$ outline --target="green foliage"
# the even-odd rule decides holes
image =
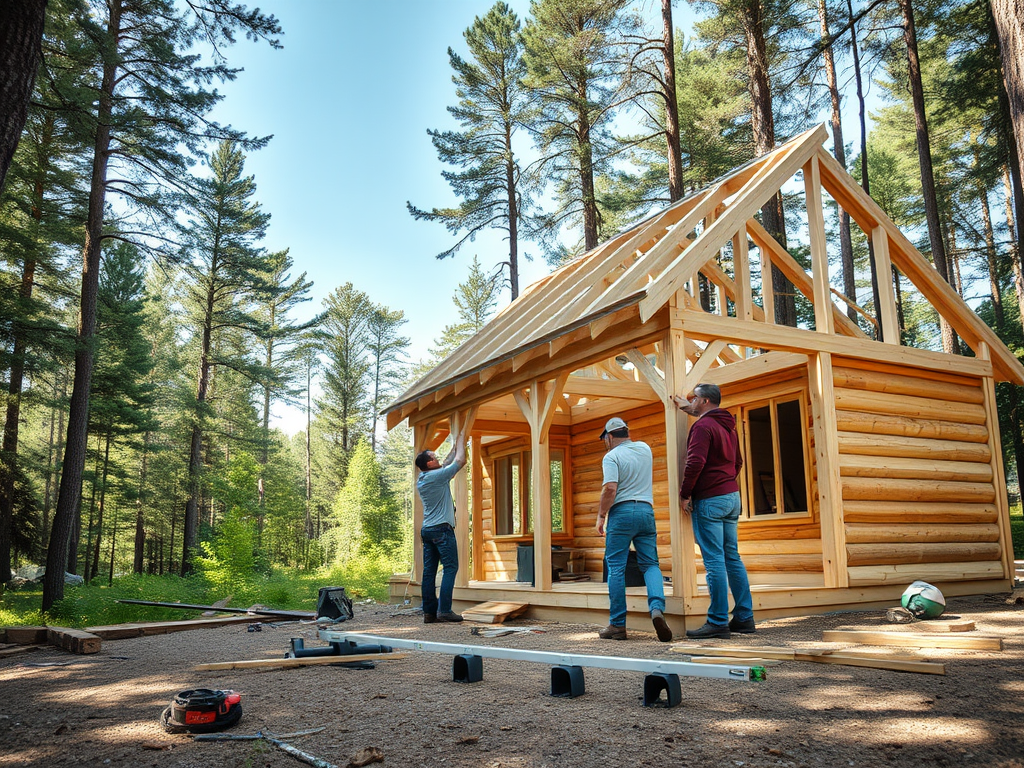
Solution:
[[[224,515],[211,539],[201,545],[202,554],[196,557],[196,569],[212,585],[223,590],[230,590],[233,584],[251,577],[257,565],[255,520],[259,511],[258,483],[260,468],[255,459],[247,453],[239,453],[230,461],[224,475],[214,480],[213,486],[216,497],[224,503],[225,509]]]

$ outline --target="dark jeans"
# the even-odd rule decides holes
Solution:
[[[423,546],[422,604],[424,613],[430,615],[450,612],[452,608],[452,597],[458,566],[458,551],[454,531],[449,524],[420,529]],[[439,563],[443,568],[440,596],[436,594],[436,576]]]

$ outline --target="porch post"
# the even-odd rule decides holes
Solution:
[[[842,487],[839,464],[838,434],[831,353],[819,352],[809,354],[809,380],[813,422],[820,524],[822,541],[825,587],[849,587],[849,581],[842,499]]]
[[[456,512],[456,519],[454,532],[457,544],[459,567],[456,576],[455,587],[467,587],[469,580],[468,570],[469,534],[469,496],[467,480],[468,473],[459,472],[454,479],[453,499]],[[454,412],[449,416],[450,434],[458,435],[465,421],[465,412]]]
[[[514,393],[517,403],[530,426],[531,434],[531,491],[534,549],[534,587],[539,590],[550,590],[552,585],[551,562],[551,521],[549,429],[555,413],[557,399],[562,396],[562,391],[568,377],[568,371],[552,381],[533,380],[528,394],[518,390]]]
[[[672,595],[676,597],[693,597],[697,595],[695,544],[688,516],[684,517],[680,504],[679,493],[685,459],[688,418],[675,404],[672,395],[685,395],[686,371],[685,337],[680,320],[672,312],[671,325],[664,343],[665,396],[663,400],[666,435],[666,458],[671,556]]]
[[[482,511],[483,499],[483,470],[482,441],[480,435],[473,435],[471,449],[472,517],[472,571],[474,580],[485,580],[483,557],[483,515]]]
[[[422,543],[420,533],[422,527],[424,510],[423,505],[416,488],[416,484],[421,471],[414,464],[412,481],[413,509],[413,565],[410,579],[411,583],[419,584],[423,569]],[[413,459],[427,448],[427,444],[433,433],[433,421],[428,421],[413,425],[414,438],[413,445]]]

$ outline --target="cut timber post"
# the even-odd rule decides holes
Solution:
[[[420,531],[423,525],[424,508],[416,485],[421,470],[414,466],[412,495],[413,499],[413,570],[410,576],[410,583],[419,584],[422,577],[423,567],[423,555]],[[427,444],[433,433],[433,421],[427,421],[413,426],[414,434],[414,458],[421,452],[426,449]]]
[[[101,638],[88,632],[68,628],[47,626],[47,638],[50,643],[70,652],[78,654],[87,654],[98,653],[101,649],[102,642]]]
[[[676,597],[696,597],[697,589],[696,559],[694,552],[695,545],[692,530],[684,519],[679,496],[683,469],[685,464],[688,417],[681,411],[672,399],[674,395],[685,395],[686,375],[685,335],[681,325],[673,316],[672,325],[664,341],[666,398],[664,404],[666,439],[666,458],[671,559],[672,595]]]
[[[959,636],[945,634],[939,635],[928,635],[916,632],[905,633],[878,631],[832,630],[823,632],[822,642],[855,643],[867,645],[931,648],[960,649],[982,651],[1003,651],[1002,639],[997,637]]]
[[[1005,578],[1012,580],[1015,574],[1012,539],[1009,515],[1009,507],[1006,488],[1006,481],[1003,464],[999,422],[996,404],[994,381],[994,377],[985,377],[982,382],[990,451],[990,465],[992,469],[996,505],[1001,536],[1002,554],[1001,559]],[[978,357],[991,362],[991,349],[987,342],[982,341],[978,348]]]
[[[292,658],[246,660],[208,663],[199,664],[195,666],[195,671],[216,671],[236,669],[290,668],[308,666],[345,664],[355,662],[396,660],[406,658],[409,654],[401,653],[388,653],[384,654],[358,654]]]
[[[835,328],[829,284],[828,259],[822,205],[819,163],[815,155],[803,168],[812,263],[813,285],[813,300],[815,316],[815,330],[820,333],[835,334]]]
[[[480,435],[473,435],[472,440],[471,452],[472,516],[472,567],[474,580],[481,580],[485,578],[483,558],[483,447]]]
[[[675,645],[670,649],[678,653],[714,657],[731,657],[745,660],[748,664],[760,659],[785,660],[864,667],[930,674],[945,675],[945,666],[940,663],[921,661],[905,656],[879,656],[821,649],[796,649],[777,647],[738,647],[720,648],[692,645]]]
[[[838,433],[836,412],[834,404],[834,386],[831,356],[828,352],[819,352],[809,356],[809,378],[814,430],[814,448],[816,456],[818,498],[823,552],[825,587],[848,587],[849,583],[843,515],[843,500],[838,443]]]

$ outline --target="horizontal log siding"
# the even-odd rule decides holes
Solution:
[[[945,581],[999,577],[1001,549],[985,412],[982,382],[965,377],[925,378],[926,374],[875,365],[862,367],[849,361],[837,360],[834,369],[845,535],[851,587],[918,579]]]

